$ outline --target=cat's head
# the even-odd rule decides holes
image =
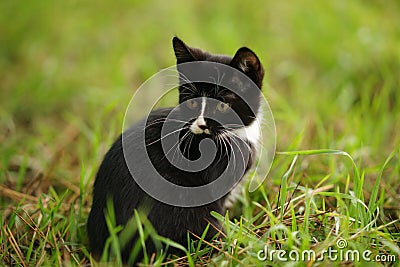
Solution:
[[[260,102],[262,83],[264,72],[261,62],[253,51],[246,47],[239,48],[233,57],[222,55],[214,55],[196,48],[190,47],[177,37],[173,37],[173,46],[177,62],[180,80],[179,95],[179,101],[184,112],[192,117],[190,129],[193,134],[218,135],[222,130],[226,131],[227,129],[238,130],[251,127],[254,123],[260,109]],[[197,63],[195,64],[183,64],[188,62]],[[209,78],[209,83],[203,80]]]

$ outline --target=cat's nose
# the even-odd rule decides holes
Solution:
[[[204,124],[199,125],[197,126],[202,130],[206,130],[208,127]]]
[[[203,116],[199,116],[199,118],[197,118],[196,123],[197,126],[202,130],[204,130],[208,128],[205,120]]]

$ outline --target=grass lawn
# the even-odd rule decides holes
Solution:
[[[145,257],[145,264],[189,266],[298,266],[354,265],[359,266],[399,265],[400,259],[400,31],[400,5],[398,1],[238,1],[121,1],[117,2],[43,1],[7,1],[0,1],[0,155],[0,265],[35,266],[78,266],[97,263],[89,256],[85,226],[91,203],[91,191],[97,169],[106,151],[121,131],[125,110],[134,91],[147,79],[160,70],[176,63],[170,39],[176,34],[189,44],[216,53],[233,55],[240,46],[247,46],[257,53],[265,68],[264,92],[275,118],[277,151],[271,170],[262,187],[250,194],[247,189],[226,216],[215,214],[224,223],[225,235],[212,243],[204,242],[200,236],[183,248],[188,256],[178,259],[162,255]],[[110,266],[121,264],[117,252],[107,258]],[[303,262],[292,259],[307,254],[316,254]],[[118,238],[110,238],[110,245],[118,252]],[[168,240],[155,236],[159,240],[173,246]],[[361,260],[351,257],[358,252]]]

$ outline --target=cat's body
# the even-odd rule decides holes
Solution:
[[[241,155],[248,153],[243,169],[245,173],[253,164],[258,138],[258,122],[255,113],[238,100],[236,96],[227,90],[217,90],[213,87],[193,83],[198,88],[194,90],[182,85],[180,89],[180,103],[188,102],[177,110],[182,113],[198,112],[195,119],[187,122],[180,132],[180,141],[178,147],[186,158],[190,160],[195,160],[201,157],[199,145],[202,140],[207,138],[213,140],[217,147],[216,156],[210,165],[202,171],[192,172],[180,169],[168,160],[162,147],[162,127],[173,109],[169,108],[152,111],[145,122],[145,147],[140,147],[139,132],[143,130],[143,124],[135,124],[116,141],[106,155],[99,169],[94,186],[93,202],[87,225],[91,251],[97,259],[102,253],[109,234],[104,214],[108,197],[112,198],[116,221],[116,225],[125,225],[133,215],[135,209],[143,208],[147,212],[147,216],[158,234],[181,244],[186,247],[187,243],[187,231],[193,232],[200,237],[208,223],[212,224],[206,236],[207,241],[216,235],[221,224],[210,214],[211,210],[225,215],[228,194],[210,203],[195,207],[183,207],[166,204],[155,199],[147,194],[134,180],[126,162],[123,145],[127,144],[129,153],[135,156],[135,172],[139,179],[146,179],[147,169],[141,169],[141,160],[145,160],[147,154],[158,173],[165,179],[174,184],[187,187],[195,187],[207,185],[219,178],[227,167],[232,152],[236,147],[240,149]],[[177,38],[173,38],[174,48],[178,63],[198,61],[208,61],[217,62],[234,67],[247,75],[259,88],[250,101],[254,102],[253,110],[260,110],[259,100],[263,71],[261,64],[255,54],[246,48],[241,48],[233,59],[226,56],[215,56],[187,46]],[[229,128],[230,133],[223,133],[223,126],[204,116],[212,106],[214,112],[225,113],[230,108],[238,112],[244,124],[240,127]],[[138,237],[137,233],[128,244],[122,250],[122,258],[126,263]],[[151,254],[157,250],[149,239],[146,243],[147,254]],[[222,99],[227,101],[215,104],[207,99]]]

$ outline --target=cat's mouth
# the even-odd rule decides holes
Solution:
[[[201,135],[202,134],[211,135],[211,130],[207,127],[199,127],[198,125],[192,124],[191,125],[189,128],[190,130],[193,134]]]

